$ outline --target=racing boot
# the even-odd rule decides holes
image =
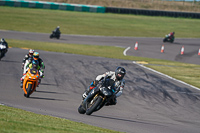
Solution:
[[[38,86],[39,88],[39,86],[41,82],[41,77],[38,82],[37,88]]]
[[[21,77],[21,81],[20,86],[22,89],[23,85],[23,79]]]

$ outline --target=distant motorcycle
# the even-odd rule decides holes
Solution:
[[[56,38],[59,39],[60,37],[61,32],[58,32],[52,31],[52,34],[50,36],[51,40],[52,38]]]
[[[7,49],[5,45],[2,45],[2,43],[0,43],[0,61],[2,57],[3,58],[4,57],[6,52],[7,52]]]
[[[88,95],[82,102],[78,109],[78,112],[81,114],[91,115],[94,112],[99,110],[105,105],[108,103],[109,103],[110,99],[112,99],[113,94],[116,92],[114,88],[114,80],[110,79],[105,77],[104,79],[100,81],[98,85],[92,90],[90,91]]]
[[[39,78],[40,78],[39,73],[39,71],[37,69],[33,68],[32,69],[28,69],[28,73],[27,71],[26,76],[24,79],[23,83],[23,87],[22,87],[24,92],[24,96],[28,98],[35,90],[38,84]]]
[[[163,38],[163,42],[168,42],[173,43],[175,39],[174,35],[173,37],[171,37],[167,35],[166,35],[164,39]]]

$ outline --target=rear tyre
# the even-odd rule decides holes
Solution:
[[[95,112],[98,106],[100,106],[101,102],[102,104],[103,98],[100,96],[96,97],[94,100],[93,98],[93,102],[88,104],[88,107],[86,111],[86,115],[90,115],[94,112]]]
[[[31,92],[32,86],[32,84],[29,84],[28,87],[26,97],[29,98]]]
[[[2,57],[2,51],[0,51],[0,61]]]

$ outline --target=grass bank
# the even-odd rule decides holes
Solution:
[[[84,124],[84,123],[70,121],[68,120],[50,116],[45,115],[41,115],[26,111],[20,109],[16,109],[11,107],[0,105],[0,132],[3,133],[52,133],[119,133],[116,131],[114,131],[97,127],[92,126]]]
[[[0,6],[0,14],[1,22],[0,29],[7,30],[23,31],[32,32],[51,33],[51,31],[55,29],[55,27],[59,25],[63,34],[71,34],[92,35],[115,36],[120,36],[143,37],[163,37],[170,32],[175,31],[175,36],[180,38],[199,38],[200,32],[199,26],[200,20],[198,19],[173,18],[167,17],[156,17],[144,16],[130,15],[108,14],[95,13],[75,12],[56,10],[36,9],[5,7]]]
[[[154,0],[40,0],[41,1],[47,1],[56,2],[78,4],[96,5],[98,5],[107,7],[111,7],[128,8],[142,9],[157,10],[176,11],[193,12],[200,12],[200,2],[196,1],[189,1],[191,2],[183,1],[172,1]],[[34,1],[38,1],[38,0],[34,0]]]

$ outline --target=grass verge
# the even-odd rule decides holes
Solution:
[[[6,7],[0,6],[0,18],[3,18],[0,25],[0,29],[8,30],[23,31],[32,32],[51,33],[51,31],[55,29],[55,27],[59,25],[63,34],[69,34],[92,35],[115,36],[121,36],[144,37],[163,37],[170,32],[175,31],[175,36],[181,38],[179,37],[186,38],[199,38],[200,32],[199,27],[200,19],[194,19],[162,17],[141,16],[137,15],[132,15],[108,14],[110,13],[103,14],[97,13],[75,12],[57,10],[39,9],[20,8]]]
[[[39,133],[37,132],[44,133],[95,133],[117,133],[117,131],[114,131],[97,127],[92,126],[84,124],[84,123],[70,121],[68,120],[50,116],[37,114],[19,109],[14,108],[1,105],[0,106],[0,132],[3,133]]]

